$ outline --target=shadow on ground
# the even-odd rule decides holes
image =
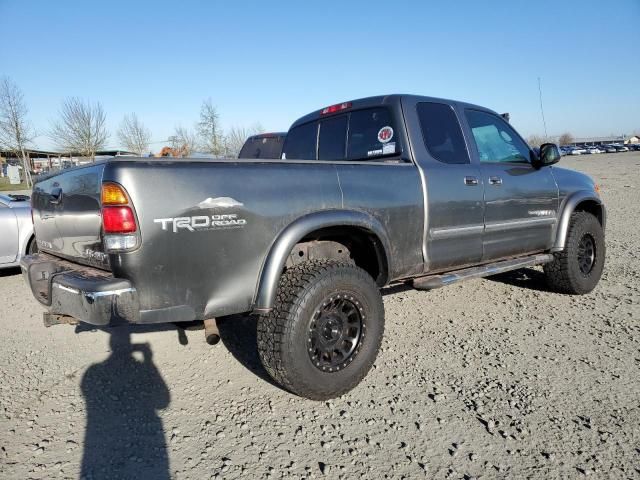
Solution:
[[[131,343],[132,327],[125,326],[109,329],[111,354],[105,361],[90,366],[82,377],[81,386],[86,405],[87,425],[83,444],[84,448],[81,469],[81,478],[96,479],[139,478],[160,479],[170,478],[167,444],[162,423],[157,411],[168,407],[171,399],[170,392],[153,361],[153,353],[148,343]]]
[[[270,376],[263,366],[258,355],[257,340],[257,317],[253,315],[234,315],[218,319],[218,328],[220,332],[221,341],[228,350],[238,362],[258,377],[272,385],[282,389]]]
[[[492,276],[485,278],[488,280],[505,284],[521,288],[544,292],[554,292],[548,286],[546,282],[544,273],[542,271],[531,268],[524,268],[515,270]]]
[[[10,268],[0,269],[0,277],[6,277],[20,275],[21,271],[20,267],[12,267]]]

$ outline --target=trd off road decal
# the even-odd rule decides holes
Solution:
[[[247,224],[247,220],[243,218],[239,218],[238,214],[232,213],[227,214],[220,214],[204,215],[186,216],[154,219],[154,223],[160,224],[163,231],[169,231],[176,233],[181,230],[185,230],[191,232],[199,231],[241,228]],[[244,204],[230,197],[218,197],[216,198],[208,198],[196,205],[194,208],[200,209],[242,207]]]

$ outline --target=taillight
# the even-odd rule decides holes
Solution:
[[[123,187],[115,183],[104,183],[102,186],[101,196],[102,208],[102,222],[104,234],[104,240],[105,250],[110,251],[115,251],[128,250],[134,248],[138,245],[137,224],[136,217],[128,196]]]
[[[351,108],[352,104],[351,102],[344,102],[344,103],[333,105],[330,106],[325,108],[321,111],[321,115],[325,115],[335,113]]]
[[[108,205],[127,205],[129,202],[126,194],[121,186],[117,184],[111,183],[103,183],[102,188],[101,200],[103,206]]]
[[[102,209],[103,226],[105,234],[117,233],[122,234],[136,232],[137,228],[134,214],[130,207],[126,206],[107,206]]]

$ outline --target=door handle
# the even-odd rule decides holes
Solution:
[[[495,176],[491,176],[489,179],[489,184],[494,185],[502,185],[502,178]]]
[[[465,175],[464,180],[465,185],[470,186],[477,186],[479,182],[477,177],[470,176],[466,176]]]

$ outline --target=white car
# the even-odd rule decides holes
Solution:
[[[581,155],[587,152],[585,150],[581,148],[576,147],[571,150],[570,155]]]
[[[0,195],[0,269],[18,266],[20,258],[25,255],[38,252],[33,231],[33,225],[31,217],[31,208],[29,197],[17,195],[16,196]]]
[[[603,152],[597,147],[593,146],[592,146],[587,148],[588,152],[592,154],[598,154]]]

